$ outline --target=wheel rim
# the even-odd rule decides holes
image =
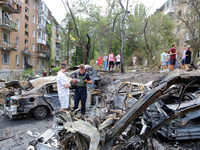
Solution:
[[[39,118],[43,118],[47,115],[47,111],[46,107],[42,106],[37,107],[34,111],[34,113],[35,117]]]

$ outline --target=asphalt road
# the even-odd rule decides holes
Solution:
[[[30,118],[19,119],[15,120],[10,120],[7,116],[3,115],[1,115],[0,118],[0,150],[25,150],[28,146],[29,142],[30,142],[35,139],[41,134],[45,132],[47,129],[52,127],[53,117],[54,116],[49,116],[43,119]]]

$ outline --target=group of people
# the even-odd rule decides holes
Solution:
[[[115,63],[116,61],[116,68],[120,68],[121,62],[121,58],[119,53],[116,57],[115,57],[113,53],[111,52],[108,57],[106,52],[104,56],[103,59],[99,53],[99,55],[96,60],[96,64],[100,67],[101,70],[102,64],[102,58],[103,60],[103,70],[109,70],[114,68]]]
[[[161,55],[161,70],[168,69],[169,71],[173,71],[177,66],[177,62],[178,54],[176,50],[177,45],[178,44],[174,43],[173,42],[172,47],[166,54],[166,50],[165,49]],[[182,50],[181,53],[180,59],[179,63],[182,70],[187,70],[185,71],[189,70],[189,66],[188,65],[190,64],[191,60],[191,53],[192,53],[190,45],[184,45]]]
[[[78,107],[79,102],[81,99],[81,114],[84,115],[85,113],[86,108],[87,90],[87,84],[92,84],[92,81],[88,73],[85,72],[85,65],[81,64],[79,67],[79,72],[76,73],[74,78],[69,81],[64,73],[67,69],[67,64],[65,63],[61,63],[61,68],[57,75],[57,84],[59,100],[61,105],[60,110],[61,111],[65,111],[69,109],[69,88],[71,83],[73,82],[75,85],[74,105],[74,107],[72,111],[75,111]]]

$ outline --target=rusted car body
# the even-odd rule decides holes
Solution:
[[[40,149],[41,148],[36,146],[39,144],[45,146],[52,137],[56,135],[59,143],[56,148],[58,149],[69,148],[78,149],[80,146],[84,149],[90,149],[89,145],[94,142],[96,146],[92,149],[134,149],[138,148],[141,149],[148,148],[149,144],[142,144],[155,133],[159,133],[169,139],[176,140],[196,139],[200,139],[199,123],[200,119],[200,98],[199,96],[200,76],[198,72],[182,72],[170,74],[164,77],[163,78],[152,83],[152,89],[149,90],[126,111],[113,110],[107,107],[107,116],[97,124],[94,124],[92,128],[88,126],[87,132],[80,132],[80,129],[85,125],[78,127],[69,126],[73,122],[77,123],[80,120],[70,113],[55,115],[55,123],[59,124],[59,128],[53,126],[56,131],[47,138],[44,134],[41,137],[30,144],[31,147]],[[95,126],[98,130],[93,133],[100,136],[100,141],[98,137],[93,139],[89,136],[90,131]],[[87,118],[83,119],[91,123],[93,123],[91,119],[88,121]],[[45,144],[42,139],[48,139]],[[116,115],[122,113],[121,117]],[[141,143],[141,148],[137,145]],[[55,148],[52,144],[51,149]],[[99,112],[98,108],[95,113]]]

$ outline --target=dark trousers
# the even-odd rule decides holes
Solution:
[[[114,61],[109,61],[109,71],[111,67],[111,64],[113,69],[114,67]]]
[[[75,90],[74,101],[74,109],[75,111],[78,107],[79,102],[81,99],[81,106],[82,104],[81,109],[81,113],[84,114],[85,113],[86,105],[85,107],[86,104],[87,92],[86,88],[85,90],[81,89],[82,90],[77,89]]]

